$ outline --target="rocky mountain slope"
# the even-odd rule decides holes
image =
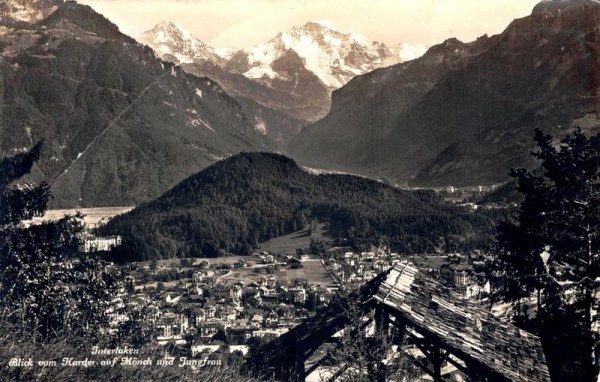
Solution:
[[[121,34],[116,26],[90,8],[73,2],[58,4],[55,12],[35,23],[4,22],[0,26],[1,41],[0,50],[0,155],[11,155],[43,139],[46,146],[32,176],[35,180],[47,180],[53,188],[55,207],[132,205],[154,198],[181,180],[216,161],[242,151],[275,150],[276,146],[265,134],[266,120],[271,116],[250,100],[243,105],[225,93],[217,83],[210,79],[193,76],[170,63],[158,59],[152,50]]]
[[[333,93],[333,102],[331,111],[326,117],[307,127],[304,132],[295,138],[289,148],[290,155],[308,165],[316,167],[355,171],[377,176],[382,175],[377,168],[370,168],[380,154],[383,159],[394,154],[379,152],[378,147],[372,146],[374,141],[385,138],[391,134],[393,122],[401,115],[413,107],[448,73],[462,68],[481,50],[488,38],[484,37],[474,43],[465,44],[455,39],[448,40],[441,44],[433,47],[421,58],[387,68],[380,69],[356,78],[346,85]]]
[[[600,4],[591,0],[544,1],[535,7],[531,15],[514,21],[499,35],[465,44],[453,39],[431,48],[424,57],[358,77],[334,93],[332,110],[328,116],[303,130],[290,144],[289,153],[299,161],[317,167],[332,168],[388,178],[396,182],[420,185],[472,185],[496,183],[506,180],[510,167],[532,166],[528,154],[533,144],[533,128],[538,127],[556,135],[577,125],[596,133],[599,129],[597,96],[600,64],[597,46],[600,38]]]
[[[217,79],[227,92],[233,95],[255,100],[267,107],[283,111],[296,118],[311,121],[317,120],[329,111],[331,91],[342,86],[355,76],[398,62],[398,56],[382,43],[372,42],[360,35],[352,33],[343,33],[314,22],[281,33],[267,43],[246,49],[215,49],[205,45],[180,26],[173,23],[163,22],[141,35],[140,40],[153,48],[163,58],[180,64],[188,71]]]
[[[16,22],[37,22],[45,18],[55,11],[64,0],[5,0],[0,3],[0,19],[5,22],[9,21]]]

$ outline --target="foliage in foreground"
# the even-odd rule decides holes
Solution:
[[[93,345],[102,348],[114,348],[114,344],[102,341],[91,343],[82,338],[56,338],[47,343],[38,344],[11,333],[4,326],[0,331],[0,373],[3,381],[34,381],[38,382],[71,381],[174,381],[253,382],[258,380],[243,375],[239,372],[240,367],[239,363],[225,364],[221,366],[205,366],[194,369],[190,366],[178,367],[177,358],[173,366],[156,366],[156,360],[164,358],[164,350],[161,346],[154,344],[148,344],[142,347],[138,355],[91,355]],[[141,359],[152,358],[155,364],[147,366],[126,366],[118,363],[114,366],[100,366],[96,365],[88,367],[60,366],[64,359],[83,360],[87,358],[98,361],[106,359],[111,360],[115,357],[136,357]],[[9,361],[14,358],[34,361],[34,367],[9,367]],[[59,366],[38,366],[36,361],[51,361],[57,361]]]
[[[39,157],[43,145],[39,144],[29,151],[0,161],[0,375],[3,381],[174,381],[197,380],[226,381],[253,381],[239,374],[239,359],[233,358],[223,367],[211,367],[199,368],[171,366],[143,365],[128,366],[118,362],[109,367],[100,365],[101,359],[114,359],[115,355],[108,356],[92,355],[92,347],[112,349],[126,346],[139,348],[139,354],[133,355],[140,359],[150,358],[154,361],[165,356],[164,348],[149,342],[148,328],[142,324],[145,318],[143,311],[131,311],[130,320],[124,322],[112,331],[108,330],[109,319],[107,313],[111,300],[124,290],[125,272],[108,270],[105,263],[90,255],[81,256],[76,250],[83,227],[75,217],[67,217],[58,221],[32,226],[23,225],[23,221],[43,214],[51,195],[49,186],[45,183],[38,185],[15,183],[28,172]],[[95,366],[73,366],[63,365],[64,359],[97,361]],[[56,366],[39,363],[48,361],[56,362]],[[120,358],[132,355],[116,355]]]
[[[19,334],[24,337],[34,334],[32,341],[44,341],[62,337],[66,334],[94,338],[107,323],[106,310],[124,281],[122,273],[107,270],[104,264],[94,257],[75,255],[82,227],[75,217],[69,216],[58,221],[32,226],[23,225],[23,221],[45,213],[51,194],[47,183],[37,185],[16,183],[30,171],[35,161],[39,158],[43,146],[40,142],[29,151],[0,160],[0,318]]]
[[[326,352],[328,364],[333,366],[334,375],[345,381],[360,382],[401,380],[405,382],[410,382],[420,380],[421,373],[413,359],[401,349],[407,344],[407,337],[405,333],[400,333],[393,326],[386,331],[376,326],[377,316],[373,311],[373,332],[368,336],[364,333],[371,330],[365,328],[366,318],[356,302],[349,300],[352,296],[346,293],[341,295],[340,299],[345,299],[350,302],[344,305],[343,313],[348,323],[343,332],[339,335],[337,344]]]
[[[594,292],[600,272],[600,135],[588,138],[579,130],[565,137],[559,144],[555,144],[551,136],[543,134],[538,129],[535,136],[539,151],[532,154],[541,162],[543,174],[539,175],[522,169],[513,171],[512,175],[518,183],[518,189],[524,198],[513,220],[505,222],[500,226],[498,261],[494,280],[496,295],[502,299],[517,302],[537,297],[536,317],[532,319],[526,314],[516,317],[520,324],[538,333],[541,337],[551,374],[558,380],[595,381],[598,373],[596,359],[599,350],[597,334],[591,328],[596,318],[591,315],[594,302]]]

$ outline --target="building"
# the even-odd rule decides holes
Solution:
[[[255,337],[264,338],[268,340],[276,338],[289,331],[289,329],[287,328],[268,328],[270,329],[265,329],[257,330],[253,331],[253,336]]]
[[[203,271],[194,273],[193,278],[194,283],[203,283],[213,279],[215,276],[215,272],[211,270],[206,270],[208,271]]]
[[[472,266],[460,264],[452,267],[453,275],[453,282],[454,286],[458,288],[467,286],[471,284],[471,279],[470,274],[472,270]]]
[[[181,334],[180,326],[181,322],[181,319],[179,315],[172,312],[167,312],[161,316],[158,320],[156,327],[160,337],[164,339],[168,339]]]
[[[202,261],[193,264],[195,267],[205,269],[210,267],[210,261],[206,260],[202,260]]]
[[[228,306],[222,306],[218,311],[216,317],[223,321],[228,322],[233,322],[236,318],[237,315],[235,310],[232,308]]]
[[[92,236],[84,239],[82,244],[78,248],[79,252],[88,253],[92,252],[105,251],[109,251],[113,248],[122,245],[122,240],[121,236],[98,237]]]
[[[217,319],[210,319],[203,323],[199,327],[200,333],[200,337],[205,338],[210,338],[216,335],[220,331],[225,329],[225,325],[221,320]]]
[[[307,296],[306,291],[302,286],[296,286],[298,287],[293,287],[289,289],[288,294],[289,292],[289,299],[290,299],[292,303],[298,304],[302,304],[302,305],[306,303]]]
[[[279,317],[277,313],[273,311],[269,312],[265,319],[265,326],[270,327],[277,327],[279,322]]]
[[[230,290],[230,296],[229,296],[232,302],[238,305],[240,305],[242,300],[243,294],[243,288],[238,285],[234,285]]]

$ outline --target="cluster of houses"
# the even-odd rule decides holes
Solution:
[[[209,352],[226,343],[230,349],[237,349],[246,352],[245,348],[235,348],[245,345],[249,339],[259,337],[267,339],[279,336],[298,324],[304,319],[314,314],[318,307],[327,304],[333,295],[331,290],[306,283],[294,283],[280,282],[275,276],[263,275],[247,286],[243,281],[224,281],[222,277],[225,272],[207,264],[199,264],[191,279],[168,288],[130,291],[114,299],[108,312],[113,330],[128,320],[131,311],[143,307],[145,323],[151,328],[158,343],[164,345],[172,344],[181,349],[186,349],[192,356],[200,351]]]
[[[401,260],[399,254],[388,251],[386,247],[382,247],[369,251],[357,252],[336,248],[330,249],[324,257],[323,263],[326,268],[341,285],[359,285],[369,280],[381,272],[386,270],[395,265],[400,263]]]
[[[444,285],[453,289],[469,299],[480,299],[488,295],[490,291],[490,286],[481,270],[485,265],[485,257],[478,252],[466,256],[456,253],[443,255],[414,257],[410,259]],[[367,251],[358,252],[336,248],[331,249],[325,257],[324,265],[341,285],[356,285],[364,283],[383,271],[400,263],[404,259],[396,253],[389,251],[385,246]]]
[[[437,279],[446,286],[451,288],[460,293],[463,297],[474,300],[480,300],[488,296],[491,290],[490,284],[486,277],[484,270],[486,266],[486,256],[479,251],[475,251],[466,255],[458,253],[452,253],[441,256],[437,256],[437,261],[427,262],[429,266],[427,269],[432,276]],[[431,263],[436,264],[431,267]]]
[[[248,341],[253,338],[269,339],[283,334],[317,311],[321,307],[328,304],[337,288],[312,285],[306,281],[291,282],[278,279],[277,274],[261,273],[249,283],[230,277],[229,272],[235,269],[251,267],[265,269],[275,266],[285,266],[292,268],[308,260],[318,261],[303,253],[284,259],[280,256],[260,252],[253,264],[245,258],[234,263],[211,265],[207,259],[187,267],[187,277],[168,283],[156,283],[152,286],[146,282],[143,290],[139,284],[114,299],[108,312],[113,330],[129,320],[132,312],[143,308],[145,324],[151,328],[154,339],[163,345],[172,345],[192,356],[200,352],[211,352],[224,346],[246,352]],[[390,251],[385,247],[359,252],[337,247],[328,249],[318,257],[338,285],[360,285],[404,260],[399,254]],[[442,283],[453,288],[463,294],[465,298],[479,298],[489,291],[489,284],[481,286],[481,278],[477,271],[479,265],[483,264],[485,259],[478,254],[466,258],[458,254],[413,258],[415,262]],[[178,267],[171,263],[171,269],[164,266],[152,269],[152,277],[158,277],[163,272],[174,272]],[[134,274],[130,283],[137,284]]]

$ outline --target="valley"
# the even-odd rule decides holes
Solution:
[[[7,0],[0,4],[0,361],[0,375],[7,380],[306,381],[322,378],[344,381],[594,381],[600,370],[595,353],[600,347],[600,147],[600,2],[593,0],[543,0],[524,12],[509,13],[505,2],[493,5],[496,18],[507,17],[501,29],[483,33],[490,4],[480,5],[481,19],[445,25],[431,4],[414,7],[407,2],[372,3],[363,15],[365,2],[349,0],[333,14],[323,9],[324,1],[241,2],[222,0],[213,8],[198,0],[130,3],[120,0],[90,5],[64,0]],[[117,353],[120,348],[134,349],[139,358],[77,360],[95,348]],[[466,12],[474,3],[458,0],[452,5]],[[242,30],[231,47],[216,45]],[[348,15],[339,26],[324,18]],[[446,9],[446,22],[463,15]],[[96,7],[123,13],[97,12]]]

